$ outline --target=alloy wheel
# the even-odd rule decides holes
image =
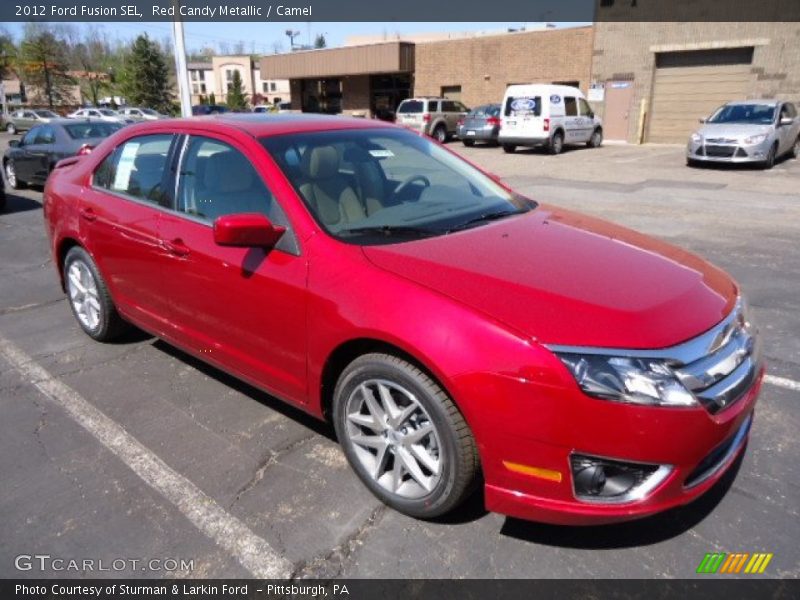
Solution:
[[[6,172],[6,177],[10,186],[16,190],[18,184],[14,165],[13,161],[9,160],[6,164],[5,170]]]
[[[370,379],[357,386],[348,398],[345,408],[346,421],[345,434],[359,462],[368,475],[387,492],[404,499],[417,499],[430,494],[436,487],[442,477],[444,457],[439,433],[428,413],[412,392],[396,383],[380,379]]]
[[[99,299],[98,287],[90,268],[81,260],[75,260],[69,267],[67,275],[67,285],[69,297],[77,317],[86,328],[93,331],[100,325],[102,317],[102,309]]]
[[[11,123],[9,123],[6,128],[6,131],[10,134],[14,134],[16,133],[16,129],[14,125]]]
[[[552,144],[552,150],[553,154],[561,154],[563,147],[563,141],[562,136],[557,134],[553,137]]]
[[[446,132],[444,128],[440,127],[439,126],[436,130],[435,135],[436,140],[440,143],[444,143],[446,140]]]

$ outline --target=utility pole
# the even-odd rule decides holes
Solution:
[[[182,117],[191,117],[192,113],[189,83],[186,61],[185,45],[183,23],[180,17],[180,0],[173,0],[173,5],[175,9],[175,17],[173,21],[173,36],[176,72],[176,77],[180,101]]]

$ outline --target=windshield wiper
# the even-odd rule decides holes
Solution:
[[[478,224],[491,221],[499,220],[507,217],[524,213],[527,210],[504,210],[498,211],[484,213],[466,221],[449,228],[447,232],[451,232],[466,229]]]
[[[422,236],[429,235],[437,235],[443,231],[434,229],[413,226],[395,225],[379,225],[377,226],[366,226],[343,229],[340,233],[353,234],[381,234],[388,237],[394,235],[418,235]]]

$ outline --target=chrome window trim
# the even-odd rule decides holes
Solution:
[[[694,338],[671,347],[656,349],[636,349],[584,346],[575,346],[551,344],[542,344],[548,349],[555,353],[587,354],[621,357],[662,359],[672,363],[676,366],[681,366],[692,363],[713,353],[725,344],[734,330],[733,326],[742,311],[742,299],[738,297],[734,308],[724,319],[705,332]]]

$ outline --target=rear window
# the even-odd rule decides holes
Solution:
[[[72,139],[80,140],[83,139],[107,137],[121,128],[121,124],[101,122],[89,122],[87,123],[80,123],[65,125],[64,128]]]
[[[515,97],[509,96],[506,100],[504,111],[505,116],[519,117],[524,116],[540,116],[542,102],[540,96],[519,96]]]
[[[419,113],[423,112],[423,101],[412,100],[402,102],[398,108],[397,112],[401,114],[406,114]]]

